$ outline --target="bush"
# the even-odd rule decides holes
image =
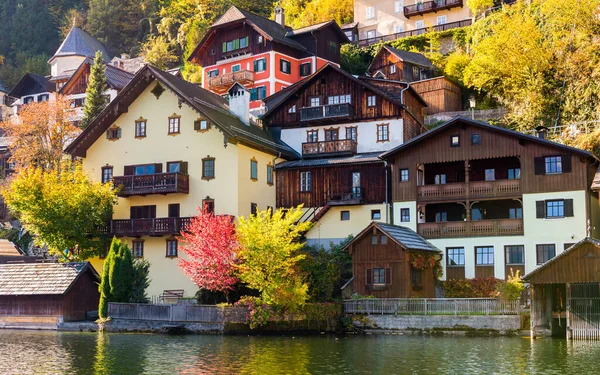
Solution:
[[[493,277],[489,277],[487,278],[459,279],[452,279],[444,281],[442,283],[445,293],[445,298],[492,298],[498,296],[497,289],[504,281]]]
[[[511,268],[511,272],[506,282],[501,283],[497,288],[497,291],[500,297],[506,300],[518,300],[521,296],[522,292],[524,288],[524,284],[519,274],[519,270],[517,270],[515,274]]]

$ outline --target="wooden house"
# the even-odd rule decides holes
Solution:
[[[37,256],[28,256],[10,241],[6,239],[0,239],[0,264],[11,263],[15,263],[34,262],[44,259]]]
[[[55,329],[58,323],[65,321],[76,321],[85,320],[87,311],[94,311],[98,309],[99,297],[98,286],[99,276],[91,265],[85,261],[80,263],[34,263],[0,264],[0,327],[9,328],[38,328]]]
[[[590,238],[585,238],[567,249],[562,253],[546,262],[524,276],[523,279],[530,284],[531,292],[531,324],[532,336],[560,336],[575,339],[600,339],[600,241]]]
[[[432,62],[420,53],[411,52],[397,49],[387,45],[383,45],[372,61],[367,70],[368,75],[374,77],[407,82],[419,81],[433,77],[434,69]]]
[[[425,109],[425,115],[430,115],[445,112],[452,112],[461,111],[463,107],[462,102],[461,89],[459,85],[446,77],[441,76],[411,83],[412,88],[426,101],[428,105]]]
[[[439,261],[442,252],[409,228],[376,222],[372,222],[343,248],[350,253],[352,259],[353,281],[347,287],[352,287],[355,294],[366,296],[370,295],[380,298],[434,298],[437,278],[432,267],[417,267],[413,265],[415,259],[419,257],[427,258],[432,257]]]

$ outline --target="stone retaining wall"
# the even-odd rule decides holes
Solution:
[[[360,316],[353,316],[354,324],[358,327],[365,329],[430,331],[434,330],[479,331],[495,332],[499,334],[513,334],[521,331],[521,318],[517,315],[462,316],[442,315],[416,316],[398,315],[362,315]]]

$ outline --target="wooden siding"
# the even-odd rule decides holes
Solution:
[[[352,172],[361,172],[361,186],[364,193],[363,204],[376,204],[385,203],[385,168],[383,163],[378,163],[350,165],[277,170],[276,176],[277,198],[277,207],[289,208],[302,204],[306,207],[319,207],[326,204],[328,193],[337,193],[350,192],[352,188]],[[311,172],[311,192],[300,192],[300,172]]]
[[[432,69],[410,63],[411,62],[403,61],[395,55],[391,53],[385,48],[381,48],[381,49],[374,58],[368,70],[369,75],[374,77],[377,72],[380,72],[384,74],[386,79],[407,82],[415,82],[425,78],[423,77],[431,77],[432,73]],[[419,70],[419,76],[414,76],[413,71],[413,67],[417,67]],[[396,71],[392,74],[392,66],[396,66]]]
[[[428,115],[444,112],[462,111],[462,100],[460,88],[457,84],[445,77],[438,77],[413,83],[411,85],[427,103],[428,107],[425,108],[425,114]]]
[[[87,88],[89,79],[90,71],[90,65],[86,64],[83,69],[82,69],[74,74],[78,74],[76,77],[72,77],[68,86],[62,89],[62,95],[70,95],[81,94],[86,93]]]
[[[334,30],[331,26],[312,32],[304,33],[297,36],[293,36],[292,39],[303,45],[307,50],[310,53],[326,60],[339,64],[340,62],[340,46],[343,41],[341,40],[339,35]],[[331,51],[329,43],[331,41],[335,42],[337,45],[335,52]]]
[[[435,279],[431,268],[422,271],[420,288],[413,288],[411,282],[410,253],[393,241],[388,237],[387,244],[371,245],[371,236],[387,236],[382,232],[375,228],[373,232],[366,233],[351,245],[350,252],[352,259],[354,282],[354,291],[360,295],[372,295],[378,298],[413,298],[420,297],[431,298],[435,297]],[[378,287],[366,284],[366,270],[375,268],[388,268],[392,271],[389,285]]]
[[[0,316],[8,315],[19,316],[59,316],[63,315],[63,295],[35,295],[33,296],[4,296],[0,297]]]
[[[445,275],[447,280],[452,279],[465,279],[465,267],[463,266],[451,266],[453,267],[446,266],[446,275]]]
[[[483,278],[494,277],[494,267],[493,265],[489,265],[487,266],[475,266],[475,278]]]
[[[425,164],[426,174],[429,163],[431,168],[437,163],[463,162],[467,160],[474,160],[507,157],[519,157],[521,172],[521,194],[562,191],[588,190],[590,185],[590,173],[593,169],[592,162],[588,159],[578,154],[570,154],[563,149],[549,145],[542,144],[529,140],[523,140],[515,136],[468,124],[457,124],[430,138],[404,151],[397,153],[392,159],[392,187],[393,201],[417,201],[417,173],[418,165]],[[571,172],[554,175],[534,175],[534,158],[553,155],[570,155],[572,164]],[[409,182],[400,183],[398,174],[400,169],[409,169]],[[450,137],[454,135],[460,135],[460,147],[450,147]],[[480,145],[471,145],[471,136],[474,132],[480,135]]]
[[[527,281],[532,284],[547,284],[570,283],[595,283],[600,282],[600,247],[592,243],[586,242],[578,247],[565,254],[532,275]]]

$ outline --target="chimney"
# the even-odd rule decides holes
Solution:
[[[545,139],[547,138],[548,128],[544,126],[539,126],[535,128],[537,137],[541,139]]]
[[[229,98],[229,108],[230,112],[239,118],[245,125],[250,125],[249,105],[250,103],[250,93],[242,84],[236,83],[228,90]]]
[[[284,11],[282,7],[278,4],[274,9],[275,17],[274,21],[280,25],[285,28],[285,24]]]

